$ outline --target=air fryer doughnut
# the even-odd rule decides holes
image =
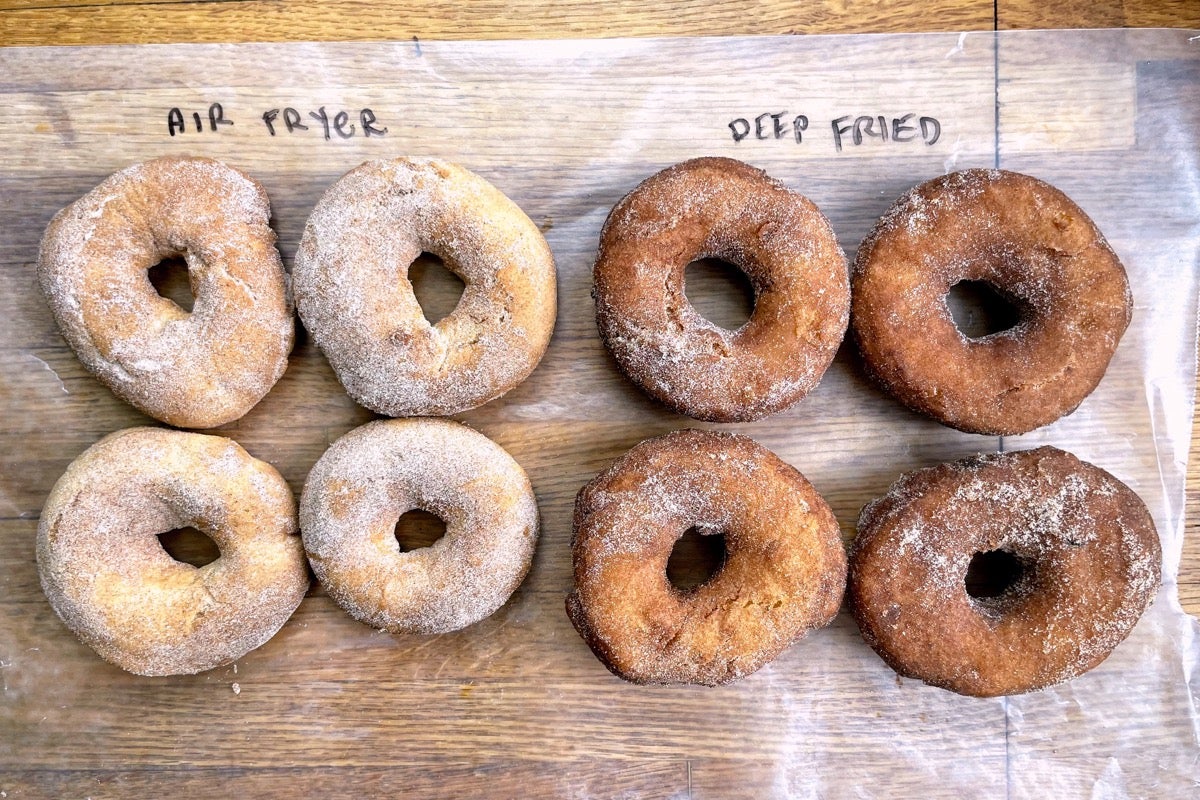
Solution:
[[[163,157],[119,171],[54,217],[42,240],[38,261],[39,283],[62,334],[86,368],[119,397],[154,418],[179,427],[208,429],[237,419],[259,402],[284,373],[294,334],[292,310],[286,279],[269,222],[270,206],[263,188],[242,172],[208,158]],[[148,269],[173,256],[186,259],[194,303],[190,312],[159,295],[148,279]]]
[[[304,545],[314,571],[334,601],[360,622],[395,633],[446,633],[473,624],[497,611],[520,585],[530,567],[538,534],[538,510],[532,488],[522,468],[504,449],[480,433],[448,419],[415,419],[373,421],[340,437],[310,471],[301,500],[300,517]],[[403,553],[393,532],[401,514],[418,508],[440,517],[446,524],[445,536],[426,547]]]
[[[102,657],[128,671],[147,676],[194,673],[230,663],[266,642],[286,622],[303,598],[309,583],[291,489],[273,467],[252,457],[233,441],[221,437],[156,428],[132,428],[106,436],[74,461],[54,487],[42,511],[37,540],[37,561],[44,593],[63,622]],[[156,535],[189,526],[209,535],[221,552],[219,558],[199,568],[175,561],[162,547]]]
[[[294,266],[295,295],[300,317],[353,400],[376,412],[393,417],[453,414],[479,406],[509,391],[533,371],[548,346],[556,316],[556,277],[553,257],[541,233],[520,208],[486,180],[453,163],[403,159],[365,162],[330,186],[308,219]],[[424,251],[435,255],[466,284],[456,309],[433,326],[426,320],[407,277],[407,267]]]

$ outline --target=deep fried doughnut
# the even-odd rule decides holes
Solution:
[[[849,312],[848,266],[830,224],[812,202],[747,164],[729,158],[698,158],[669,167],[644,181],[614,206],[603,228],[593,275],[597,322],[601,336],[623,372],[645,393],[681,413],[702,420],[725,422],[755,420],[792,406],[814,388],[835,356],[846,329]],[[703,258],[722,259],[743,270],[754,287],[755,301],[752,317],[737,331],[724,330],[703,317],[690,305],[683,290],[688,263]]]
[[[1008,695],[1035,690],[1076,677],[1101,663],[1128,634],[1156,593],[1160,580],[1161,548],[1152,518],[1138,496],[1107,472],[1054,447],[981,456],[907,473],[881,498],[863,508],[852,550],[848,599],[864,638],[897,672],[963,694],[978,696]],[[995,596],[972,597],[965,584],[968,568],[976,553],[1004,552],[1019,567],[1010,586]]]
[[[852,277],[853,302],[851,326],[868,373],[900,402],[947,425],[967,432],[1004,435],[1028,432],[1073,411],[1099,383],[1131,317],[1132,302],[1124,268],[1090,218],[1062,192],[1035,178],[1007,171],[974,169],[943,176],[919,185],[900,198],[879,221],[858,251]],[[1012,302],[1020,320],[1014,327],[973,339],[958,330],[945,300],[951,288],[962,281],[983,282]]]
[[[800,473],[747,436],[685,429],[638,444],[579,492],[574,513],[574,588],[566,605],[571,621],[601,661],[614,673],[634,683],[669,683],[724,684],[753,673],[810,630],[829,624],[838,611],[845,585],[846,561],[836,520],[827,504]],[[665,572],[675,542],[691,528],[725,536],[727,561],[709,581],[685,593],[673,587]]]

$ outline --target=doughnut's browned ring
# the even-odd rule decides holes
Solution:
[[[828,624],[838,611],[844,589],[846,561],[836,520],[827,504],[799,472],[746,436],[686,429],[640,443],[578,493],[574,521],[574,589],[566,603],[573,624],[603,663],[617,675],[635,683],[724,684],[753,673],[810,630]],[[675,589],[666,576],[666,565],[676,541],[693,526],[705,534],[724,534],[728,558],[716,576],[688,593]]]
[[[613,208],[602,231],[594,275],[594,295],[600,335],[624,373],[643,391],[677,411],[698,419],[721,422],[755,420],[792,406],[815,387],[836,353],[845,331],[849,312],[848,266],[830,225],[812,202],[747,164],[727,158],[699,158],[667,168],[644,181]],[[687,264],[702,257],[726,260],[744,271],[755,288],[753,316],[736,332],[720,328],[697,313],[683,293]]]
[[[1090,218],[1062,192],[1037,179],[1012,172],[977,169],[954,173],[920,184],[900,198],[879,221],[859,249],[852,276],[852,328],[869,375],[904,404],[964,432],[1007,435],[1030,431],[1073,411],[1099,383],[1130,319],[1132,303],[1124,268]],[[956,327],[945,300],[950,289],[962,280],[984,282],[1014,303],[1021,317],[1016,326],[981,338],[969,338]]]
[[[1105,471],[1051,446],[1033,450],[981,456],[905,474],[885,496],[863,508],[852,550],[848,600],[865,640],[899,673],[966,695],[993,696],[1026,692],[1071,679],[1097,666],[1124,640],[1155,595],[1160,581],[1161,548],[1149,511],[1133,491]],[[964,582],[974,554],[1000,550],[1009,553],[1021,567],[1014,583],[996,597],[972,597]]]

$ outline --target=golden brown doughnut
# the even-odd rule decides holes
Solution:
[[[37,557],[43,590],[61,620],[102,657],[128,671],[143,675],[191,674],[227,664],[265,643],[293,613],[307,591],[308,579],[291,490],[277,471],[226,438],[157,428],[132,428],[104,437],[75,460],[54,487],[44,507],[38,531]],[[156,535],[189,526],[208,534],[221,551],[218,559],[200,568],[175,561],[162,547]]]
[[[612,208],[603,229],[593,275],[598,331],[623,372],[644,392],[680,413],[702,420],[723,422],[755,420],[792,406],[816,386],[835,355],[846,329],[849,311],[849,291],[846,259],[827,220],[813,203],[755,168],[729,158],[699,158],[671,166],[644,181]],[[728,261],[745,272],[754,287],[755,303],[751,318],[737,331],[728,331],[703,318],[683,294],[687,264],[704,257]]]
[[[39,282],[62,334],[87,369],[125,401],[154,418],[179,427],[208,428],[238,419],[263,398],[284,372],[293,342],[293,315],[285,277],[269,221],[270,209],[264,189],[241,171],[207,158],[163,157],[121,170],[55,216],[42,239],[38,263]],[[186,259],[194,302],[191,313],[159,295],[149,281],[148,270],[165,259],[180,256]]]
[[[949,426],[972,433],[1008,435],[1031,431],[1073,411],[1099,383],[1131,317],[1132,302],[1123,266],[1089,217],[1062,192],[1035,178],[1007,171],[974,169],[935,178],[910,190],[887,211],[860,247],[853,270],[852,329],[868,373],[900,402]],[[1014,327],[979,338],[969,338],[957,328],[945,301],[950,288],[962,281],[984,282],[1013,303],[1021,319]]]
[[[518,207],[486,180],[453,163],[402,159],[366,162],[330,186],[308,219],[293,270],[299,315],[350,396],[361,405],[388,416],[450,415],[481,405],[509,391],[533,371],[547,348],[556,317],[556,281],[553,257],[540,231]],[[426,320],[407,277],[407,267],[423,252],[435,254],[466,284],[455,310],[433,326]]]
[[[1124,640],[1155,596],[1160,583],[1161,551],[1153,520],[1139,497],[1109,473],[1054,447],[979,456],[906,474],[882,497],[863,508],[852,550],[848,600],[865,640],[899,673],[966,695],[993,696],[1028,692],[1074,678],[1098,665]],[[971,597],[964,582],[973,556],[995,551],[1009,552],[1020,568],[1013,584],[995,597]]]
[[[373,421],[342,436],[327,450],[308,475],[301,501],[300,516],[303,540],[312,567],[333,600],[355,618],[371,626],[395,633],[442,633],[457,630],[485,618],[502,606],[522,582],[530,566],[538,534],[538,511],[533,490],[523,470],[507,452],[484,435],[449,419],[415,419]],[[445,534],[430,546],[402,553],[394,532],[401,514],[419,508],[440,517],[446,524]]]
[[[573,543],[575,588],[566,601],[571,622],[599,658],[615,674],[634,683],[718,685],[734,681],[757,670],[811,630],[828,624],[838,611],[845,585],[846,561],[836,520],[827,504],[800,473],[747,436],[686,429],[640,443],[580,491],[575,506]],[[675,589],[666,576],[666,565],[676,541],[690,529],[726,536],[727,561],[714,577],[687,593]]]

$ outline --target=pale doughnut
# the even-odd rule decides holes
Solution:
[[[42,240],[38,262],[39,283],[62,334],[86,368],[119,397],[154,418],[178,427],[209,428],[238,419],[262,399],[284,373],[294,334],[292,310],[285,277],[269,221],[270,209],[264,189],[241,171],[207,158],[163,157],[121,170],[54,216]],[[195,305],[190,313],[155,291],[147,271],[168,257],[185,257]]]
[[[300,503],[302,539],[314,572],[336,603],[361,622],[395,633],[442,633],[457,630],[487,617],[503,605],[524,579],[533,556],[538,533],[538,508],[525,471],[505,450],[482,434],[453,421],[435,418],[374,421],[349,432],[334,443],[311,470]],[[419,508],[440,517],[446,523],[445,535],[430,546],[402,553],[393,531],[401,514]]]
[[[553,257],[539,230],[519,208],[486,180],[457,165],[440,161],[399,160],[366,162],[331,185],[308,219],[294,268],[296,302],[301,319],[352,399],[385,416],[448,415],[481,405],[509,391],[533,371],[547,348],[556,317],[556,281]],[[457,307],[434,326],[427,321],[407,279],[407,267],[423,252],[435,253],[466,285]]]
[[[272,466],[255,459],[233,441],[221,437],[154,428],[132,428],[106,436],[75,460],[54,487],[44,507],[38,531],[37,557],[43,590],[61,620],[101,656],[128,671],[144,675],[196,673],[234,661],[267,641],[287,620],[303,598],[309,583],[296,521],[295,505],[289,486]],[[189,526],[206,533],[220,549],[220,558],[200,568],[175,561],[162,547],[156,535]]]

